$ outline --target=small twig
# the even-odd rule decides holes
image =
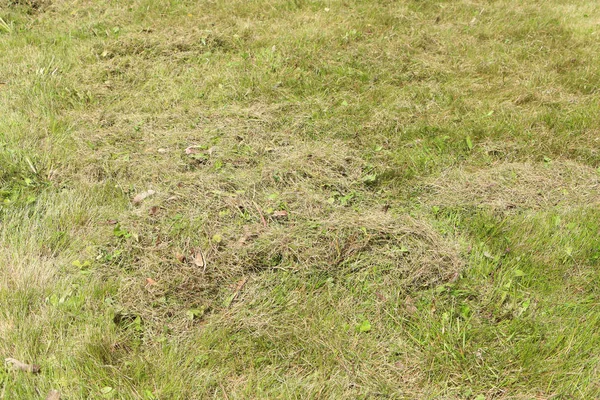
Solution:
[[[246,276],[239,281],[237,282],[236,287],[234,291],[225,301],[224,305],[227,309],[228,308],[238,296],[245,284],[247,283],[248,279]]]
[[[263,225],[266,229],[267,226],[267,223],[263,215],[263,214],[258,205],[256,202],[253,202],[253,203],[259,214]]]
[[[236,299],[246,283],[247,283],[248,279],[247,277],[244,277],[237,283],[235,291],[232,297],[232,301]]]

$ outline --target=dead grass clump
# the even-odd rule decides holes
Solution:
[[[600,177],[592,168],[573,162],[550,162],[543,164],[525,163],[497,163],[488,168],[471,171],[460,169],[450,170],[424,185],[428,192],[424,199],[426,203],[440,206],[484,206],[499,210],[538,208],[552,206],[560,204],[572,206],[598,204],[600,200]]]
[[[206,268],[194,264],[191,254],[186,254],[185,262],[179,262],[173,257],[171,262],[164,263],[161,269],[151,273],[160,283],[149,285],[142,279],[123,286],[124,307],[145,320],[165,321],[171,319],[175,325],[180,324],[187,308],[202,307],[209,309],[222,308],[218,293],[227,294],[231,292],[230,286],[235,284],[241,276],[251,276],[268,271],[283,270],[309,274],[317,272],[344,277],[375,267],[391,281],[397,289],[421,289],[456,279],[462,265],[456,246],[446,240],[425,223],[410,217],[398,217],[379,212],[365,214],[344,213],[334,216],[327,222],[303,221],[280,223],[270,222],[267,227],[244,228],[240,234],[244,240],[221,243],[205,250]],[[148,264],[157,265],[157,259]]]
[[[234,45],[225,38],[210,32],[181,33],[181,36],[177,36],[179,32],[172,32],[171,40],[165,41],[163,37],[157,37],[151,33],[145,32],[140,33],[140,34],[117,40],[102,47],[96,49],[101,58],[109,58],[131,56],[140,57],[144,59],[151,59],[159,57],[168,57],[172,60],[185,59],[208,52],[222,51],[225,52],[231,49]]]
[[[252,277],[270,271],[289,271],[302,274],[324,274],[334,277],[362,276],[370,267],[379,270],[391,284],[401,290],[425,288],[454,279],[460,270],[461,262],[456,248],[427,224],[407,216],[400,217],[380,211],[380,207],[371,206],[371,192],[366,192],[362,177],[367,173],[366,162],[351,149],[334,141],[326,144],[303,141],[273,147],[257,134],[252,142],[252,151],[236,146],[235,138],[225,135],[218,144],[218,149],[204,165],[184,173],[178,170],[173,173],[181,183],[162,190],[154,184],[158,193],[150,201],[135,208],[134,217],[122,221],[123,228],[138,234],[139,240],[119,241],[125,261],[118,268],[126,268],[136,277],[122,284],[120,298],[124,309],[157,327],[165,323],[177,331],[189,327],[190,320],[186,315],[187,310],[202,308],[219,311],[223,306],[223,299],[231,295],[231,287],[243,277]],[[259,173],[236,167],[233,162],[255,152],[262,153],[262,168]],[[187,157],[176,151],[159,157],[161,172],[177,169],[177,165],[170,161]],[[200,248],[205,253],[206,266],[195,265],[193,258]],[[212,157],[224,160],[222,169],[214,170]],[[153,205],[162,210],[149,217]],[[158,284],[147,284],[147,277],[154,279]]]
[[[6,255],[3,250],[0,256],[3,266],[0,270],[1,276],[0,282],[4,288],[12,290],[22,290],[33,287],[43,287],[53,280],[53,276],[58,269],[53,260],[49,259],[24,259],[18,258],[18,255]]]
[[[296,186],[304,181],[308,182],[319,188],[339,189],[346,188],[353,183],[360,181],[365,164],[348,146],[340,143],[321,144],[317,146],[313,143],[300,143],[293,146],[279,147],[274,153],[275,160],[262,170],[262,180],[281,187],[290,186]]]
[[[452,279],[458,272],[461,264],[456,248],[449,243],[426,224],[409,217],[396,217],[376,212],[372,214],[343,214],[333,217],[329,221],[320,223],[307,221],[300,223],[281,225],[266,230],[254,238],[250,238],[235,251],[229,251],[214,255],[219,267],[228,269],[236,265],[241,273],[249,273],[271,269],[286,269],[300,272],[319,270],[334,275],[350,274],[371,267],[376,266],[394,276],[399,287],[424,287]]]

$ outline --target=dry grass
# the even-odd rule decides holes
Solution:
[[[424,185],[424,190],[430,194],[423,196],[424,202],[441,207],[482,207],[502,211],[513,210],[517,211],[557,207],[566,208],[583,206],[590,207],[597,206],[600,199],[600,176],[595,169],[572,162],[550,162],[542,163],[495,163],[490,166],[466,169],[462,168],[449,170]]]

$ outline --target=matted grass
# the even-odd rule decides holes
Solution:
[[[54,388],[66,399],[343,398],[464,399],[596,398],[600,396],[599,356],[600,176],[600,93],[600,5],[592,1],[339,1],[335,0],[177,1],[0,0],[0,355],[40,365],[39,375],[0,368],[0,399],[41,399]],[[133,198],[149,189],[155,193],[140,202]]]

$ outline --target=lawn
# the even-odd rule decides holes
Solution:
[[[600,3],[592,0],[400,0],[0,0],[0,356],[40,366],[38,374],[0,366],[0,399],[43,399],[53,389],[64,399],[377,399],[599,399],[600,393]]]

